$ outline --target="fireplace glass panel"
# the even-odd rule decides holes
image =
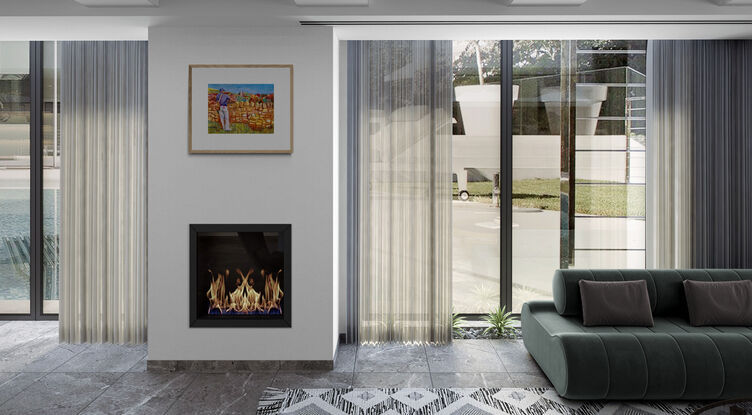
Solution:
[[[193,300],[191,325],[200,327],[221,326],[289,326],[289,248],[290,244],[289,225],[193,225],[192,232]]]

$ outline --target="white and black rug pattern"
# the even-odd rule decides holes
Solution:
[[[283,389],[267,388],[261,398],[257,412],[258,415],[284,414],[313,415],[342,414],[365,415],[394,415],[398,414],[421,415],[443,415],[448,414],[484,415],[499,414],[524,415],[553,415],[557,414],[578,415],[599,414],[622,415],[689,414],[706,403],[675,401],[644,401],[622,402],[598,401],[572,401],[561,398],[553,389],[541,388],[397,388],[295,389]]]

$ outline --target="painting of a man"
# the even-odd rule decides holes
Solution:
[[[219,116],[222,127],[224,131],[231,131],[232,129],[229,113],[227,106],[230,101],[235,101],[235,98],[228,94],[226,92],[223,88],[220,88],[219,92],[217,95],[216,100],[219,104]]]

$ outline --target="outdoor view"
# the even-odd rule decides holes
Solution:
[[[59,274],[59,257],[60,211],[60,165],[61,150],[60,139],[60,105],[59,100],[60,76],[58,68],[57,42],[43,42],[43,105],[42,124],[43,180],[43,194],[42,209],[43,215],[42,232],[43,236],[42,247],[42,293],[43,297],[42,312],[48,314],[58,314],[59,292],[58,286]]]
[[[30,42],[0,42],[0,213],[0,297],[0,314],[30,314],[30,253],[31,235],[30,126],[31,107]],[[58,239],[60,222],[59,217],[59,130],[57,96],[57,77],[55,43],[47,41],[44,45],[43,92],[44,97],[42,125],[43,141],[43,241],[42,245],[43,313],[58,313]]]
[[[519,312],[525,300],[551,298],[551,277],[557,268],[643,268],[645,264],[645,41],[541,41],[523,40],[514,42],[513,61],[513,137],[512,194],[513,248],[512,257],[513,311]],[[454,45],[454,84],[455,90],[453,160],[455,187],[453,206],[453,302],[456,313],[487,313],[500,304],[500,218],[498,178],[500,171],[500,43],[495,41],[456,41]],[[562,89],[562,73],[570,78],[575,91],[570,101],[575,107],[575,136],[566,141],[561,133]],[[561,154],[570,150],[570,143],[574,143],[574,191],[570,192],[562,178]],[[564,205],[573,198],[574,234],[567,230],[568,211],[561,212],[563,193],[566,197]],[[573,51],[570,60],[562,59],[562,47]]]
[[[452,226],[453,308],[457,313],[487,313],[500,304],[500,207],[499,199],[500,149],[500,43],[496,41],[454,41],[453,46],[453,75],[454,89],[452,159],[453,187]]]
[[[30,171],[29,167],[30,131],[29,127],[30,117],[29,42],[0,42],[0,213],[0,293],[0,314],[26,314],[30,313],[29,255],[30,227]]]

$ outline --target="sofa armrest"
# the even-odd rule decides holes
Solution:
[[[523,339],[526,348],[537,362],[561,396],[577,399],[602,399],[608,394],[608,383],[609,370],[608,359],[603,345],[598,335],[593,333],[575,332],[560,333],[553,329],[560,324],[567,326],[567,321],[557,313],[553,302],[534,301],[523,304],[521,316]]]

